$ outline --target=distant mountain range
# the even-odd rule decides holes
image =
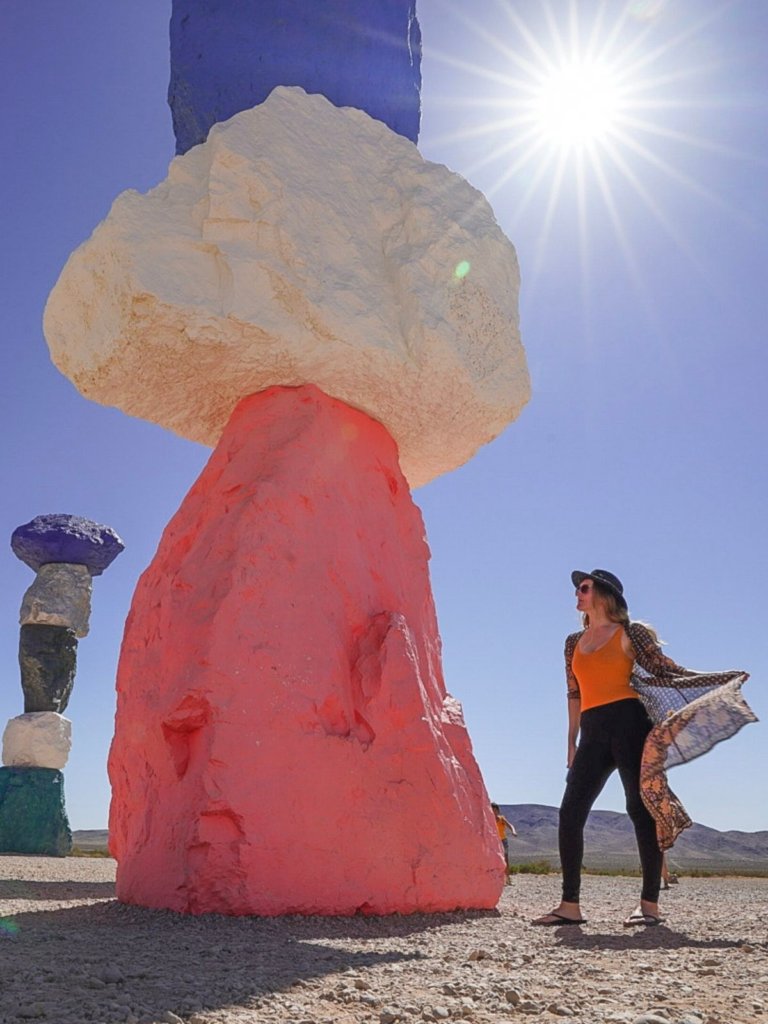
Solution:
[[[748,832],[720,831],[697,823],[683,833],[667,858],[672,869],[685,872],[690,870],[768,873],[768,831]],[[510,863],[525,863],[535,861],[549,861],[553,869],[559,870],[557,839],[558,811],[555,807],[533,804],[503,804],[502,811],[515,826],[519,837],[510,840]],[[608,811],[593,811],[589,818],[585,834],[585,867],[596,869],[617,869],[638,867],[638,860],[633,828],[627,814]],[[108,834],[106,830],[76,831],[73,835],[73,844],[82,850],[106,849]]]
[[[78,849],[86,851],[103,850],[107,849],[108,837],[108,830],[80,830],[73,832],[73,846]]]
[[[672,870],[737,871],[768,873],[768,832],[720,831],[697,823],[682,834],[667,857]],[[523,863],[539,860],[548,860],[556,870],[559,866],[557,836],[558,808],[534,804],[501,805],[505,815],[518,831],[518,839],[510,839],[510,863]],[[629,868],[639,865],[632,824],[626,814],[608,811],[593,811],[590,815],[585,833],[585,848],[584,863],[587,868]]]

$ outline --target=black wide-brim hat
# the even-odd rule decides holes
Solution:
[[[600,569],[596,569],[590,572],[574,571],[570,575],[574,586],[577,587],[586,579],[590,579],[596,581],[610,591],[618,598],[621,605],[627,609],[627,603],[623,593],[623,585],[618,577],[606,570]]]

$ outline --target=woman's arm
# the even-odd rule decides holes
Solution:
[[[577,633],[567,636],[565,643],[565,668],[566,674],[568,717],[567,752],[567,768],[571,767],[576,751],[580,725],[581,703],[578,682],[572,670],[572,659],[576,645],[581,634]]]
[[[581,702],[577,691],[569,691],[568,710],[568,730],[567,753],[567,767],[570,768],[576,753],[580,723]]]
[[[645,671],[654,676],[660,685],[664,685],[669,680],[675,679],[673,685],[679,686],[685,677],[696,677],[700,674],[679,665],[664,654],[657,639],[643,624],[634,622],[627,627],[622,637],[622,646],[627,654],[634,659]]]

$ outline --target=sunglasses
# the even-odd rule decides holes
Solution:
[[[592,589],[592,582],[584,582],[577,587],[576,590],[577,593],[585,594],[589,593]]]

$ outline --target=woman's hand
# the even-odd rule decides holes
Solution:
[[[569,740],[568,744],[567,763],[567,768],[570,769],[573,763],[575,756],[577,748],[577,742]]]

